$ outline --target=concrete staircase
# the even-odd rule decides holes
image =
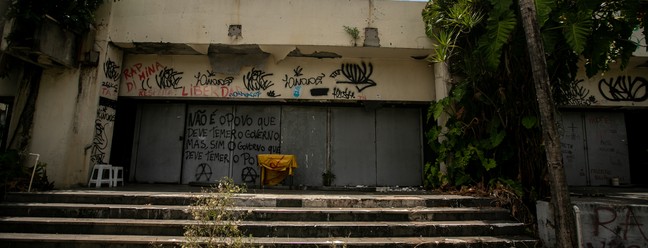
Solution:
[[[337,193],[294,191],[288,193],[276,194],[269,193],[243,194],[235,196],[236,208],[232,211],[244,211],[249,214],[239,227],[252,238],[246,240],[256,247],[501,247],[535,247],[539,242],[525,234],[525,225],[511,220],[508,210],[492,206],[490,199],[450,195],[399,195],[356,193]],[[184,241],[184,225],[194,223],[187,209],[197,193],[102,191],[58,191],[42,193],[16,193],[8,195],[8,200],[0,204],[0,247],[179,247]]]

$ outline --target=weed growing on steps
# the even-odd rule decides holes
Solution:
[[[246,192],[245,186],[236,186],[231,178],[224,178],[219,181],[217,185],[207,189],[203,190],[203,194],[197,197],[190,209],[192,215],[196,223],[191,225],[185,226],[185,231],[184,236],[186,241],[182,246],[183,248],[214,247],[249,247],[246,237],[239,227],[244,215],[241,211],[233,211],[234,203],[233,195]]]

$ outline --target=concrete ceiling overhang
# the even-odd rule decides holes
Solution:
[[[237,75],[243,66],[251,66],[262,69],[271,56],[276,64],[288,57],[314,58],[321,59],[356,58],[367,59],[424,59],[433,51],[429,49],[396,48],[374,47],[353,47],[331,46],[285,45],[268,45],[246,44],[240,45],[218,44],[189,44],[167,43],[114,43],[128,54],[185,55],[208,55],[213,72],[229,75]]]
[[[263,53],[272,55],[277,63],[287,57],[307,57],[324,59],[327,58],[372,58],[395,59],[407,59],[411,58],[418,59],[424,58],[432,53],[432,49],[422,48],[395,48],[379,47],[325,46],[297,45],[266,45],[248,44],[240,45],[218,44],[199,44],[165,43],[160,42],[158,43],[116,43],[114,44],[123,49],[125,53],[136,54],[180,55],[200,55],[223,54],[242,55],[259,54]]]

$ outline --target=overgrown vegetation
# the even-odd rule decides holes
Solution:
[[[12,41],[28,42],[31,38],[33,31],[38,28],[47,15],[57,21],[62,27],[77,33],[82,33],[90,29],[90,26],[94,24],[94,13],[104,0],[13,0],[9,8],[7,18],[13,18],[15,22],[19,25],[19,28],[13,30],[8,39]]]
[[[245,186],[236,185],[231,178],[224,178],[219,181],[217,185],[203,191],[203,193],[197,197],[191,208],[191,214],[197,222],[194,224],[186,226],[184,236],[186,241],[182,246],[186,248],[211,247],[249,247],[245,234],[238,228],[244,217],[244,212],[233,210],[235,202],[233,197],[237,194],[246,192]]]
[[[352,41],[354,46],[357,46],[357,41],[360,37],[360,32],[357,27],[343,26],[344,29],[346,33],[350,35],[353,40]]]
[[[549,194],[545,179],[546,169],[543,143],[536,98],[517,1],[507,0],[431,0],[422,13],[427,35],[436,42],[435,53],[430,56],[430,62],[447,63],[453,79],[450,83],[449,97],[433,102],[429,109],[428,119],[437,121],[447,118],[446,127],[434,126],[427,134],[428,142],[437,156],[435,161],[428,163],[425,167],[425,186],[429,188],[459,189],[466,187],[501,189],[514,193],[532,207],[536,197],[543,197]],[[588,76],[608,69],[611,63],[620,62],[624,67],[637,47],[629,38],[634,28],[643,25],[646,6],[638,1],[605,0],[579,1],[541,0],[536,2],[553,92],[553,97],[558,104],[589,104],[596,100],[584,96],[577,79],[579,57],[583,59]],[[441,172],[442,164],[447,167],[447,174]]]
[[[7,151],[0,153],[0,185],[2,188],[0,199],[4,199],[4,195],[8,192],[25,192],[28,190],[32,173],[34,170],[33,164],[25,165],[26,156],[23,154],[15,150],[7,150]],[[54,182],[49,182],[46,172],[46,165],[48,164],[39,161],[36,165],[36,169],[31,187],[32,191],[40,191],[51,190],[54,186]]]

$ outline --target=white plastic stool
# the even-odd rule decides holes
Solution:
[[[112,171],[111,169],[112,175],[112,187],[114,187],[118,186],[118,183],[121,182],[122,186],[124,185],[123,174],[123,167],[119,166],[112,166]]]
[[[113,184],[113,180],[112,165],[108,164],[95,164],[92,171],[88,184],[88,188],[90,185],[94,183],[96,188],[100,188],[102,183],[103,185],[104,183],[108,184],[110,188]],[[106,179],[104,179],[104,175],[108,175]]]

